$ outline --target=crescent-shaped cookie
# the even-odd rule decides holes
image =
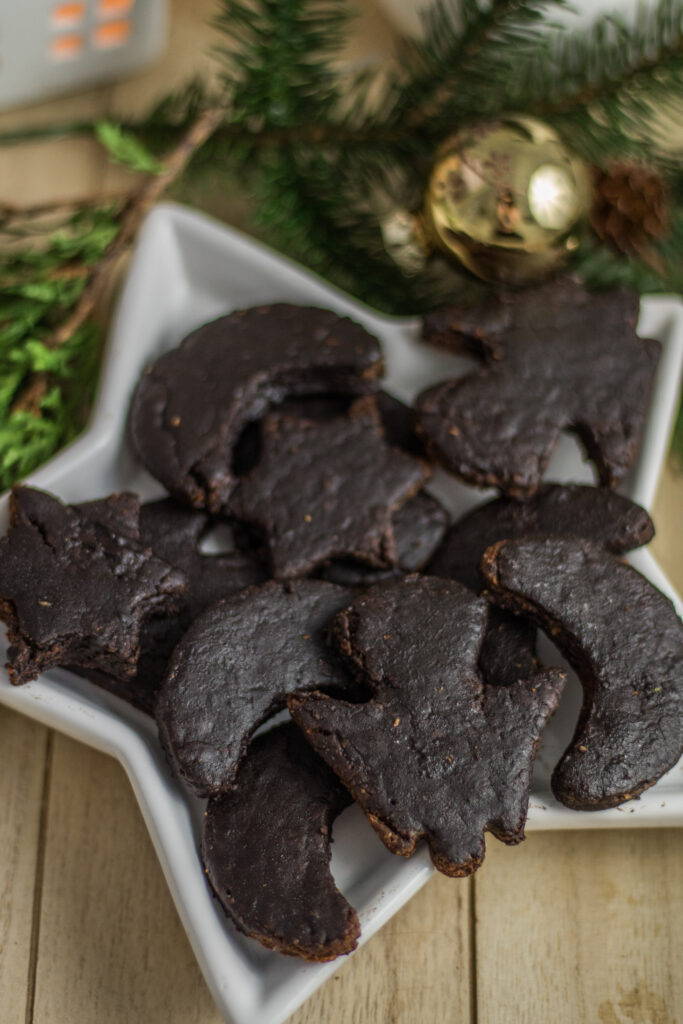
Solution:
[[[360,928],[357,914],[337,889],[329,867],[332,822],[352,800],[329,769],[313,752],[292,723],[274,729],[254,739],[230,792],[210,799],[205,816],[202,841],[202,857],[209,881],[220,902],[239,930],[271,949],[315,961],[331,960],[356,948]]]
[[[233,449],[244,424],[263,415],[271,403],[278,403],[288,396],[324,392],[359,393],[376,390],[382,364],[379,342],[361,326],[328,310],[281,304],[238,311],[199,328],[147,368],[133,395],[129,424],[131,440],[144,465],[171,493],[215,514],[223,510],[234,483],[232,468]]]
[[[647,512],[638,505],[608,489],[588,486],[552,484],[544,486],[530,499],[522,501],[501,497],[478,506],[453,525],[426,571],[430,574],[458,580],[478,593],[484,582],[479,567],[485,550],[497,541],[538,536],[575,537],[597,543],[613,553],[622,553],[648,543],[654,534],[654,526]],[[486,636],[480,656],[480,667],[487,682],[506,685],[537,670],[536,652],[536,625],[499,608],[491,608]]]
[[[683,625],[670,601],[632,567],[591,543],[557,539],[500,542],[487,550],[481,566],[494,601],[532,618],[549,635],[576,670],[584,689],[584,702],[572,742],[553,773],[552,788],[558,800],[577,810],[597,810],[615,806],[642,793],[676,763],[683,752]]]
[[[157,700],[156,715],[161,740],[178,775],[201,797],[219,793],[231,785],[252,733],[265,720],[285,706],[287,695],[295,690],[320,688],[349,693],[351,686],[348,674],[327,645],[326,628],[336,613],[350,603],[353,592],[323,581],[302,580],[287,584],[272,582],[248,589],[215,604],[198,617],[175,649]]]

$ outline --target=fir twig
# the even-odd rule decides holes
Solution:
[[[511,66],[512,54],[533,41],[547,9],[564,6],[564,0],[492,0],[488,4],[478,0],[463,0],[458,4],[437,0],[423,15],[425,36],[422,42],[404,45],[403,61],[408,67],[407,81],[399,88],[390,120],[414,127],[438,117],[441,121],[455,100],[459,102],[483,84],[489,87],[493,63],[502,62],[506,68]]]

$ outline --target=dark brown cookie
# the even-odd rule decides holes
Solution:
[[[147,617],[177,608],[186,581],[183,574],[136,541],[132,495],[114,496],[100,503],[89,503],[84,510],[63,504],[49,493],[18,485],[10,497],[10,531],[0,542],[0,616],[7,624],[11,644],[8,669],[12,683],[26,683],[54,665],[72,664],[97,669],[125,680],[136,672],[141,626]]]
[[[646,511],[626,498],[607,489],[576,485],[546,485],[532,498],[523,502],[505,498],[495,499],[476,508],[454,524],[428,568],[429,574],[458,580],[476,592],[481,590],[483,582],[479,567],[484,551],[497,541],[538,536],[573,537],[592,541],[616,553],[621,553],[650,542],[655,528]],[[496,607],[492,609],[486,636],[480,656],[480,666],[487,682],[506,685],[537,670],[535,655],[536,625]]]
[[[123,681],[92,670],[76,670],[83,675],[148,713],[153,714],[156,697],[169,658],[175,646],[195,618],[208,606],[245,588],[265,581],[268,577],[263,564],[254,557],[238,551],[214,555],[202,554],[199,547],[202,538],[212,523],[208,514],[183,507],[172,498],[144,504],[139,510],[139,536],[141,543],[156,555],[183,572],[187,581],[177,612],[149,619],[142,626],[140,638],[140,654],[135,674],[132,678]]]
[[[399,448],[417,457],[426,457],[425,448],[416,430],[415,415],[413,409],[383,390],[375,394],[375,399],[383,427],[386,441],[393,447]]]
[[[437,500],[424,492],[420,492],[404,504],[391,518],[398,564],[395,569],[382,570],[374,569],[353,560],[336,560],[322,567],[320,577],[345,586],[369,586],[393,576],[409,574],[421,570],[432,556],[443,538],[448,524],[448,513]]]
[[[353,557],[375,567],[390,568],[398,564],[391,517],[420,488],[430,474],[427,464],[385,444],[378,415],[372,397],[356,400],[347,415],[326,421],[302,420],[273,414],[264,420],[261,458],[257,466],[239,484],[230,503],[235,516],[251,525],[263,536],[274,578],[289,578],[304,575],[320,564],[336,557]]]
[[[331,618],[351,601],[352,593],[327,582],[304,580],[289,584],[269,582],[214,604],[197,618],[174,651],[155,707],[160,737],[178,775],[201,797],[219,793],[231,785],[252,734],[261,723],[285,706],[287,694],[299,689],[330,688],[340,692],[350,689],[348,675],[326,644],[326,630]]]
[[[375,390],[383,366],[378,341],[358,324],[325,310],[282,304],[238,311],[201,327],[147,368],[134,394],[130,414],[130,433],[134,445],[145,466],[170,492],[214,513],[221,512],[234,485],[232,470],[233,448],[245,423],[263,415],[271,403],[281,402],[286,396],[324,392],[359,393]]]
[[[536,620],[576,669],[584,688],[584,702],[574,737],[552,776],[553,793],[567,806],[584,811],[612,807],[641,793],[677,762],[683,752],[683,626],[670,601],[630,566],[588,542],[549,539],[499,542],[486,552],[482,568],[495,600]]]
[[[474,351],[487,365],[470,375],[438,385],[421,394],[416,403],[419,429],[431,452],[452,472],[479,486],[493,485],[514,496],[531,495],[538,487],[561,430],[572,430],[579,436],[603,483],[613,488],[633,464],[639,446],[660,349],[658,341],[637,338],[638,296],[621,288],[594,295],[569,278],[508,296],[479,309],[452,307],[426,317],[423,334],[427,341],[460,351]]]
[[[182,570],[188,580],[178,621],[178,627],[184,631],[200,612],[217,601],[249,586],[264,582],[268,578],[264,566],[240,551],[231,551],[218,554],[202,554],[199,544],[213,523],[205,513],[185,508],[172,499],[164,499],[142,505],[140,511],[140,540],[156,555]]]
[[[404,403],[383,391],[377,391],[374,396],[387,443],[417,457],[425,457],[425,449],[416,432],[414,411]],[[326,420],[347,414],[350,406],[354,400],[353,396],[329,395],[318,395],[286,400],[276,408],[279,414],[299,419]],[[258,462],[261,451],[260,423],[251,421],[244,429],[234,450],[235,475],[242,476],[251,471]]]
[[[140,541],[140,515],[141,509],[139,497],[135,494],[128,492],[125,492],[77,504],[73,506],[79,512],[113,532],[125,536],[134,541]]]
[[[355,705],[320,693],[293,695],[288,702],[292,715],[312,745],[351,792],[388,848],[394,853],[410,856],[420,838],[426,837],[434,865],[444,873],[458,877],[472,872],[482,861],[485,849],[484,833],[487,829],[508,844],[523,839],[533,760],[542,728],[556,707],[566,677],[560,670],[550,670],[508,687],[484,686],[476,664],[486,624],[487,604],[456,581],[414,576],[376,585],[336,618],[333,630],[343,652],[373,691],[372,700]]]
[[[276,951],[315,961],[327,961],[355,949],[360,930],[357,914],[337,889],[329,868],[332,823],[351,800],[328,767],[317,757],[292,724],[284,724],[256,738],[250,746],[246,758],[237,775],[233,791],[211,799],[206,812],[202,842],[202,857],[213,891],[240,931]]]

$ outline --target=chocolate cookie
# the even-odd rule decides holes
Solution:
[[[200,615],[175,649],[155,707],[160,737],[178,775],[201,797],[220,793],[232,784],[251,735],[261,723],[285,706],[287,695],[296,690],[321,687],[343,692],[350,689],[347,673],[326,645],[326,629],[333,615],[349,603],[353,594],[345,589],[323,581],[302,580],[291,584],[267,583],[216,603]]]
[[[234,485],[232,470],[233,448],[244,424],[263,415],[271,403],[281,402],[286,396],[324,392],[359,393],[375,390],[382,366],[379,342],[358,324],[325,310],[281,304],[238,311],[201,327],[147,368],[134,394],[130,414],[130,435],[144,466],[173,494],[214,513],[221,512]]]
[[[113,532],[126,537],[134,541],[140,541],[140,516],[141,508],[138,495],[129,492],[125,492],[77,504],[72,507],[85,516]]]
[[[202,838],[202,857],[213,891],[240,931],[273,950],[315,961],[327,961],[355,949],[360,930],[357,914],[337,889],[329,869],[332,821],[352,801],[334,775],[314,753],[292,724],[285,724],[257,737],[250,746],[246,758],[237,775],[233,791],[211,799],[207,807]]]
[[[347,416],[325,421],[301,420],[275,414],[264,419],[261,457],[257,466],[239,484],[230,503],[233,514],[256,529],[264,538],[272,573],[277,579],[304,575],[325,561],[338,557],[351,557],[380,568],[392,568],[398,563],[391,516],[420,489],[430,473],[427,464],[385,444],[381,424],[372,397],[356,400]]]
[[[383,390],[374,395],[387,443],[419,458],[426,458],[425,446],[417,433],[414,410]]]
[[[245,588],[265,581],[268,577],[263,565],[255,558],[245,553],[235,551],[216,555],[203,555],[199,548],[200,541],[212,523],[206,513],[185,508],[172,499],[161,500],[143,505],[139,510],[139,536],[142,544],[156,555],[183,572],[187,581],[176,613],[149,619],[143,624],[140,637],[140,654],[135,674],[132,678],[123,681],[92,670],[79,670],[81,674],[150,714],[153,714],[156,695],[173,649],[194,619],[208,606]]]
[[[506,297],[479,309],[454,307],[426,316],[423,333],[426,341],[459,351],[468,350],[482,357],[486,365],[477,372],[426,390],[417,400],[418,427],[432,454],[454,473],[477,486],[495,486],[515,497],[532,494],[538,487],[561,430],[571,430],[579,436],[604,485],[614,487],[633,464],[639,445],[660,350],[658,341],[637,338],[638,297],[623,287],[592,296],[577,282],[565,279]]]
[[[150,548],[154,554],[181,569],[187,578],[187,585],[178,619],[178,628],[184,631],[200,612],[217,601],[249,586],[264,582],[268,578],[264,566],[240,551],[232,551],[219,554],[202,554],[199,544],[212,525],[210,518],[204,513],[185,508],[170,498],[144,504],[140,510],[140,536],[142,543]]]
[[[414,410],[384,391],[377,391],[374,396],[387,443],[419,458],[425,456],[425,449],[416,432]],[[354,396],[328,395],[318,395],[286,400],[276,408],[279,414],[299,419],[327,420],[347,414]],[[235,447],[234,454],[235,475],[245,476],[259,461],[261,450],[260,423],[251,421],[244,429]]]
[[[476,592],[481,591],[483,580],[479,568],[484,551],[499,540],[544,536],[573,537],[592,541],[618,554],[650,542],[655,528],[646,511],[626,498],[607,489],[576,485],[546,485],[532,498],[523,502],[505,498],[495,499],[476,508],[454,524],[427,570],[430,574],[458,580]],[[480,657],[480,667],[487,682],[506,685],[537,670],[536,653],[536,625],[498,608],[493,608]]]
[[[147,617],[175,609],[186,583],[184,574],[150,552],[134,539],[133,498],[129,495],[113,496],[104,503],[90,503],[85,510],[63,504],[51,494],[19,485],[13,489],[10,500],[10,529],[0,543],[0,617],[7,623],[10,644],[8,671],[14,684],[27,682],[52,666],[69,664],[90,667],[124,679],[134,675],[138,658],[141,626]]]
[[[641,793],[677,762],[683,752],[683,626],[670,601],[630,566],[592,544],[571,540],[549,539],[499,542],[486,552],[482,566],[495,600],[534,619],[547,632],[576,670],[584,688],[584,702],[573,740],[554,772],[551,785],[558,800],[577,810],[597,810],[614,806]]]
[[[374,569],[349,559],[334,561],[322,567],[320,577],[345,586],[368,586],[393,576],[409,574],[422,569],[429,560],[444,537],[448,522],[447,512],[437,500],[423,491],[412,497],[391,517],[397,558],[397,568],[385,570]]]
[[[296,694],[288,699],[290,711],[307,738],[355,798],[386,845],[394,854],[411,855],[421,837],[427,838],[433,863],[440,871],[457,877],[471,873],[481,863],[485,850],[484,833],[486,829],[508,844],[523,839],[533,760],[542,729],[557,705],[566,678],[560,670],[550,670],[508,687],[484,686],[476,664],[486,624],[487,604],[455,581],[414,576],[376,585],[336,618],[333,630],[342,651],[374,692],[370,701],[356,705],[320,693]]]

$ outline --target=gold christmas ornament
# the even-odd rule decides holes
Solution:
[[[413,255],[416,247],[425,254],[431,248],[457,260],[483,279],[512,284],[529,284],[550,274],[579,242],[574,232],[589,212],[591,200],[591,180],[586,165],[568,150],[553,129],[532,117],[517,115],[471,126],[449,139],[440,149],[429,179],[423,212],[413,222],[413,233],[395,248],[399,256],[408,249],[413,253],[412,269],[418,264]]]

